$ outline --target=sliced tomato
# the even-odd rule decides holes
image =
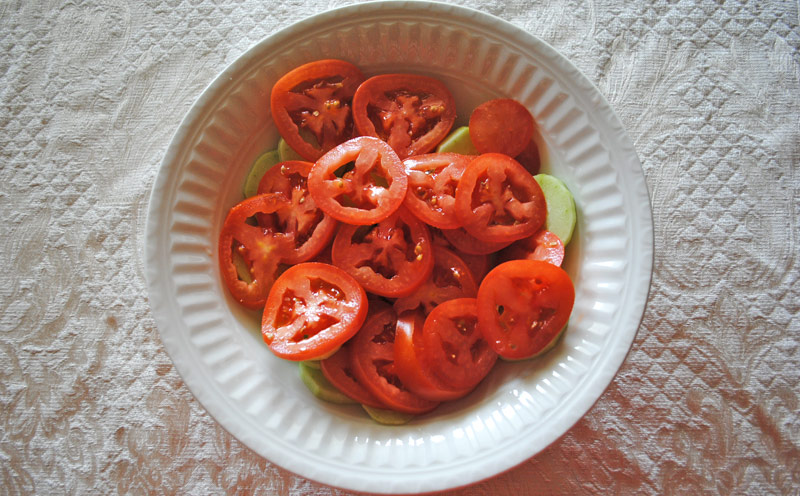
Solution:
[[[476,238],[491,242],[510,242],[533,235],[544,223],[546,216],[546,204],[544,194],[535,179],[518,162],[506,155],[495,153],[486,153],[471,161],[464,173],[456,191],[456,212],[466,231]]]
[[[275,281],[267,299],[262,318],[262,337],[275,355],[285,359],[298,361],[322,358],[333,352],[357,332],[366,317],[368,306],[366,292],[351,276],[334,266],[315,262],[307,262],[290,267]]]
[[[519,155],[531,141],[533,135],[535,123],[531,114],[521,103],[512,99],[505,98],[487,101],[475,108],[470,116],[469,125],[470,139],[480,154],[490,153],[501,153],[513,157]]]
[[[222,277],[232,296],[246,308],[259,308],[264,305],[271,287],[277,275],[282,258],[289,249],[289,244],[283,236],[270,229],[249,223],[249,219],[259,214],[271,214],[288,205],[287,200],[281,195],[265,194],[248,198],[231,208],[226,217],[221,230],[218,247],[220,269]],[[247,267],[250,281],[240,279],[233,256],[240,256]]]
[[[458,229],[446,230],[441,231],[446,240],[459,251],[469,254],[478,255],[485,255],[493,253],[509,245],[512,241],[500,242],[495,242],[487,241],[483,239],[479,239],[472,235],[462,228],[456,228]]]
[[[343,223],[333,241],[331,254],[334,264],[352,276],[368,291],[377,295],[395,298],[410,295],[430,276],[434,264],[434,260],[430,235],[425,224],[409,213],[405,208],[401,208],[394,215],[372,226],[357,226]]]
[[[308,177],[309,190],[317,206],[336,219],[350,224],[363,225],[373,224],[387,218],[399,208],[405,198],[408,181],[402,163],[394,151],[384,142],[376,138],[364,136],[352,139],[332,149],[317,161],[312,167]]]
[[[474,388],[491,370],[497,359],[497,355],[488,344],[479,328],[477,302],[476,298],[461,298],[446,301],[434,308],[425,320],[422,336],[421,361],[428,370],[444,384],[449,387],[461,390]]]
[[[320,361],[320,367],[326,379],[346,396],[362,404],[376,408],[387,408],[387,406],[380,401],[361,384],[355,376],[352,369],[352,360],[351,355],[352,341],[348,341],[337,351],[331,356]]]
[[[503,250],[500,255],[501,260],[506,261],[518,259],[539,260],[545,261],[559,267],[562,263],[565,255],[565,248],[558,236],[551,232],[546,230],[541,230],[532,236],[515,242]]]
[[[411,392],[401,381],[397,375],[394,360],[394,345],[397,322],[397,317],[394,311],[389,307],[372,313],[353,340],[351,355],[353,373],[361,384],[390,409],[406,413],[417,414],[428,412],[437,406],[438,402],[425,399]]]
[[[452,251],[439,246],[433,246],[434,265],[431,275],[425,280],[421,286],[410,295],[396,300],[393,307],[399,314],[420,308],[427,314],[436,306],[445,301],[456,298],[473,297],[477,295],[477,285],[473,273],[462,259]]]
[[[362,135],[377,137],[387,142],[397,153],[403,159],[413,155],[423,154],[433,150],[440,141],[445,138],[454,123],[456,115],[454,98],[444,84],[437,80],[426,76],[407,74],[385,74],[369,78],[360,85],[353,98],[353,117],[357,131]]]
[[[428,224],[443,229],[455,229],[461,225],[455,213],[455,191],[462,174],[473,157],[454,153],[432,153],[407,158],[403,162],[408,178],[408,189],[404,203],[407,208],[417,217]]]
[[[538,145],[534,139],[531,139],[528,144],[523,150],[523,151],[514,157],[531,175],[535,175],[540,172],[541,164],[541,157]]]
[[[353,96],[357,88],[364,80],[364,76],[357,67],[347,61],[330,59],[311,62],[300,66],[287,73],[276,82],[271,93],[271,112],[278,131],[290,147],[306,160],[315,161],[327,151],[353,137],[353,125],[351,105]]]
[[[544,261],[516,260],[500,264],[487,274],[478,291],[478,316],[480,328],[490,346],[500,355],[509,359],[520,359],[532,357],[544,350],[559,334],[569,319],[574,303],[575,291],[568,274],[561,268]]]
[[[283,254],[283,261],[292,264],[308,261],[321,252],[332,239],[338,224],[336,220],[317,207],[308,190],[307,178],[313,163],[301,161],[288,161],[277,164],[266,172],[259,183],[258,194],[271,193],[281,194],[289,200],[289,205],[271,214],[258,214],[259,223],[277,232],[283,233],[291,243],[291,249]]]
[[[420,359],[424,353],[422,342],[423,328],[426,314],[418,310],[410,312],[400,313],[398,317],[394,345],[394,362],[397,375],[403,385],[416,394],[424,398],[434,401],[445,401],[457,399],[467,394],[472,388],[455,389],[444,385],[428,370]]]

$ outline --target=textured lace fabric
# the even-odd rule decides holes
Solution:
[[[499,16],[547,41],[576,64],[611,102],[629,132],[642,162],[652,200],[656,249],[653,279],[645,317],[624,366],[592,410],[570,431],[542,453],[510,471],[451,494],[796,494],[800,489],[800,229],[800,14],[796,0],[610,2],[469,0],[459,3]],[[2,2],[0,9],[0,261],[0,485],[7,494],[167,493],[198,494],[347,494],[291,474],[247,449],[211,419],[181,381],[162,345],[147,301],[143,255],[144,224],[150,188],[170,139],[195,98],[216,75],[254,43],[301,18],[345,3],[336,1],[218,0],[125,2],[116,0],[92,0],[84,2]]]

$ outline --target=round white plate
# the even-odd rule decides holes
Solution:
[[[652,220],[647,188],[635,150],[612,109],[587,78],[546,43],[500,19],[454,5],[418,2],[381,2],[349,6],[314,16],[266,38],[235,61],[200,96],[175,134],[153,187],[147,224],[146,257],[151,306],[165,346],[189,389],[223,427],[260,455],[297,474],[333,486],[369,492],[426,492],[461,486],[498,474],[532,457],[567,431],[598,399],[624,361],[642,317],[650,284],[653,250]],[[276,145],[278,136],[269,116],[269,93],[277,78],[299,64],[322,58],[341,58],[355,63],[367,74],[405,71],[440,77],[455,95],[461,123],[479,102],[504,95],[521,101],[534,114],[549,152],[549,171],[563,179],[575,195],[579,214],[577,233],[569,248],[565,266],[576,285],[576,303],[568,329],[559,344],[541,360],[499,364],[477,390],[464,399],[446,404],[404,426],[382,426],[370,421],[360,408],[326,404],[313,397],[299,380],[296,364],[278,360],[262,343],[257,314],[243,310],[229,298],[216,266],[216,243],[226,211],[240,199],[244,179],[256,155]]]

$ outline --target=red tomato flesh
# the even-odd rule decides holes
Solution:
[[[534,356],[542,351],[557,337],[569,319],[574,302],[575,293],[572,281],[563,269],[547,262],[528,260],[515,260],[500,264],[487,274],[478,290],[478,319],[480,328],[489,345],[501,356],[510,359],[522,359]]]
[[[319,359],[333,352],[348,340],[359,330],[367,314],[368,306],[366,292],[351,276],[334,266],[315,262],[307,262],[290,267],[275,281],[267,299],[262,318],[262,337],[274,354],[284,359],[297,361]]]
[[[507,99],[496,99],[485,102],[474,109],[469,119],[469,131],[471,140],[479,153],[501,153],[513,157],[522,153],[531,141],[535,125],[533,117],[524,106],[515,100]]]
[[[450,92],[440,81],[426,76],[407,74],[385,74],[369,78],[360,85],[353,98],[353,116],[356,128],[361,135],[377,137],[387,142],[402,159],[415,155],[423,154],[433,150],[440,141],[445,138],[455,120],[455,102]]]

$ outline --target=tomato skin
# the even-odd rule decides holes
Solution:
[[[364,386],[369,391],[389,408],[397,411],[414,414],[426,413],[438,406],[439,402],[425,399],[411,392],[398,378],[394,361],[394,345],[397,322],[397,316],[391,307],[387,307],[371,314],[354,339],[351,351],[352,366],[354,375]]]
[[[289,200],[290,204],[270,215],[258,214],[259,224],[267,226],[284,234],[291,243],[291,249],[284,254],[283,261],[289,264],[301,263],[310,260],[320,253],[333,238],[338,224],[336,220],[317,207],[308,190],[307,178],[313,163],[300,161],[287,161],[275,165],[265,173],[260,182],[257,190],[259,194],[270,193],[281,194]]]
[[[288,252],[288,243],[281,235],[260,227],[247,224],[246,220],[250,217],[261,213],[266,214],[272,213],[288,205],[287,201],[282,195],[264,194],[246,199],[230,209],[223,224],[218,245],[218,258],[221,275],[230,293],[239,303],[248,308],[256,309],[263,306],[279,269],[278,265],[283,255]],[[232,248],[235,242],[238,251],[249,267],[253,280],[249,283],[239,279],[238,273],[233,260]]]
[[[501,242],[492,242],[477,238],[469,233],[463,228],[445,229],[441,231],[444,237],[456,250],[472,255],[488,255],[498,251],[511,244],[511,241]]]
[[[476,298],[461,298],[446,301],[434,308],[426,318],[422,334],[422,362],[426,368],[446,386],[461,390],[474,388],[492,369],[498,357],[497,353],[487,343],[478,320],[478,306]]]
[[[369,228],[346,224],[342,224],[333,241],[331,254],[334,264],[352,276],[368,291],[377,295],[394,298],[408,296],[421,286],[430,275],[433,269],[434,261],[433,251],[427,226],[412,215],[406,209],[402,208],[390,217]]]
[[[266,302],[262,318],[262,335],[265,342],[276,356],[289,360],[297,361],[317,359],[331,353],[348,340],[358,331],[365,319],[368,309],[366,292],[351,276],[334,266],[315,262],[307,262],[291,266],[273,284]]]
[[[534,176],[540,172],[542,160],[538,145],[534,139],[530,139],[529,143],[523,150],[523,151],[514,157],[530,174]]]
[[[402,204],[406,194],[408,182],[402,163],[396,153],[384,142],[374,137],[362,136],[350,140],[335,147],[316,161],[309,172],[308,181],[309,191],[317,206],[333,218],[349,224],[366,225],[377,223],[392,215]],[[347,166],[352,161],[355,166],[338,177],[336,172]]]
[[[565,248],[563,242],[553,233],[544,229],[539,231],[531,237],[516,241],[501,252],[500,257],[502,261],[508,261],[517,259],[542,260],[557,266],[561,266],[565,255]]]
[[[454,99],[445,85],[436,79],[424,76],[411,74],[384,74],[369,78],[360,85],[353,98],[353,117],[357,131],[362,135],[377,137],[387,142],[401,158],[428,153],[446,136],[453,124],[456,116]]]
[[[464,229],[476,238],[492,242],[510,242],[533,235],[544,223],[546,216],[546,204],[544,194],[535,179],[517,162],[509,156],[495,153],[488,153],[479,156],[468,165],[456,190],[456,212],[463,224]]]
[[[461,176],[472,158],[468,156],[454,153],[430,153],[407,158],[403,162],[408,178],[408,188],[404,204],[411,212],[421,220],[432,226],[443,229],[454,229],[462,226],[455,213],[455,191]]]
[[[510,359],[521,359],[533,357],[544,350],[559,334],[568,321],[573,307],[575,295],[574,287],[567,273],[558,266],[540,260],[513,260],[499,265],[487,274],[478,290],[478,319],[480,328],[489,344],[500,356]]]
[[[425,318],[425,313],[418,310],[410,312],[400,313],[398,317],[394,345],[394,362],[397,375],[403,385],[416,394],[424,398],[434,401],[448,401],[462,397],[470,392],[471,388],[456,389],[445,386],[432,374],[421,360],[421,356],[425,354],[422,343]]]
[[[434,267],[429,277],[411,294],[405,297],[399,298],[394,302],[394,308],[400,314],[420,308],[427,314],[438,304],[451,299],[476,296],[478,287],[474,276],[471,270],[464,260],[452,251],[442,247],[433,245],[433,251]]]
[[[279,132],[288,145],[306,160],[315,161],[326,152],[353,136],[352,99],[358,86],[364,81],[364,76],[356,66],[343,60],[328,59],[311,62],[300,66],[287,73],[277,81],[273,87],[270,100],[272,117]],[[313,135],[317,143],[309,143],[301,136],[301,129]]]
[[[506,98],[486,101],[474,109],[470,117],[469,125],[470,139],[479,153],[501,153],[513,157],[519,155],[529,144],[533,135],[535,123],[531,114],[524,106],[515,100]]]
[[[362,404],[376,408],[388,408],[385,404],[381,402],[360,383],[354,376],[352,370],[352,360],[351,353],[352,343],[349,341],[341,346],[339,350],[331,356],[320,361],[320,367],[324,375],[328,380],[332,384],[343,394],[352,399]]]

